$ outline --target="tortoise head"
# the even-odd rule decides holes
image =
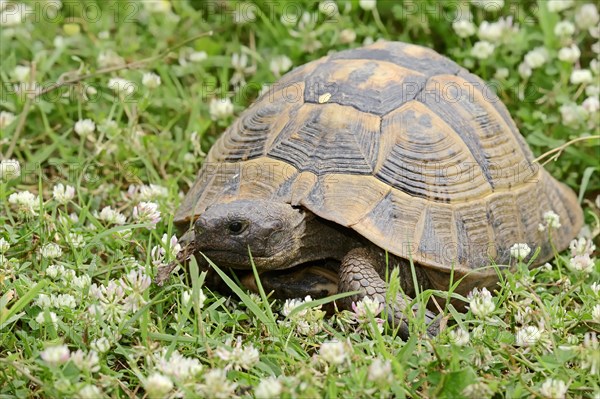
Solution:
[[[211,205],[196,221],[194,227],[197,248],[216,264],[237,269],[247,269],[251,267],[248,249],[250,248],[254,263],[259,270],[267,270],[284,269],[292,266],[299,253],[306,225],[306,214],[303,210],[284,203],[265,200],[238,200],[233,202]]]

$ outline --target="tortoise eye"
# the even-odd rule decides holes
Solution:
[[[229,222],[228,228],[227,226],[229,232],[234,235],[240,234],[241,233],[247,228],[248,224],[244,222],[240,221],[234,221],[230,223]]]

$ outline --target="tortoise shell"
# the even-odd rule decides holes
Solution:
[[[210,150],[195,182],[175,216],[177,225],[187,227],[211,204],[251,198],[271,199],[306,208],[318,216],[354,230],[378,246],[400,257],[411,258],[420,265],[441,271],[469,272],[494,262],[500,265],[509,263],[511,245],[525,242],[532,248],[541,248],[535,264],[546,262],[554,254],[546,232],[539,231],[545,211],[555,211],[563,226],[552,233],[553,244],[560,250],[564,250],[582,226],[582,211],[572,190],[552,177],[533,160],[532,154],[502,102],[481,79],[431,49],[405,43],[381,41],[366,47],[338,52],[294,69],[271,87],[230,126]],[[480,276],[496,275],[489,267]]]

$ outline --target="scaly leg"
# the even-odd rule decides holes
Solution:
[[[344,299],[341,304],[348,309],[352,302],[356,302],[367,296],[377,300],[388,307],[388,320],[400,326],[400,335],[404,338],[409,337],[409,331],[406,314],[408,305],[405,298],[409,298],[401,293],[397,294],[395,299],[390,305],[386,304],[387,285],[383,279],[385,268],[385,258],[383,254],[368,248],[355,248],[347,253],[342,261],[339,272],[339,292],[360,291],[361,293]],[[429,310],[425,310],[425,316],[428,327],[427,331],[430,336],[436,336],[439,332],[439,317]],[[411,310],[415,313],[418,309],[418,304]]]

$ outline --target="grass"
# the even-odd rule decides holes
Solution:
[[[547,2],[488,2],[486,8],[469,6],[475,24],[512,17],[519,31],[504,30],[491,56],[480,60],[470,52],[478,36],[459,37],[451,27],[457,3],[378,1],[377,13],[360,8],[357,1],[338,2],[336,14],[330,3],[285,2],[228,3],[225,8],[190,1],[122,2],[64,2],[58,9],[51,0],[9,4],[0,19],[1,99],[0,143],[3,160],[17,159],[21,169],[19,177],[0,181],[0,236],[9,246],[0,257],[0,397],[303,397],[568,397],[581,398],[600,397],[600,351],[596,335],[600,325],[599,262],[586,273],[569,268],[573,253],[557,254],[549,266],[530,270],[522,264],[504,277],[491,298],[481,298],[491,311],[486,315],[446,311],[451,327],[432,339],[416,332],[406,342],[386,330],[381,334],[372,308],[361,321],[349,310],[327,317],[319,307],[326,301],[284,303],[243,291],[229,282],[236,295],[224,296],[203,286],[204,275],[193,262],[188,272],[170,279],[162,288],[149,283],[158,265],[174,259],[172,216],[214,141],[266,84],[277,81],[270,60],[285,54],[295,67],[333,51],[359,46],[366,38],[402,40],[435,48],[493,84],[537,157],[574,140],[545,168],[579,193],[590,238],[598,235],[599,152],[598,111],[582,107],[587,98],[598,98],[598,70],[591,83],[571,83],[573,69],[592,69],[598,39],[585,27],[580,1],[563,11],[550,10]],[[545,48],[547,60],[528,75],[517,72],[527,53],[539,47]],[[142,201],[155,202],[162,218],[154,227],[152,218],[134,219],[132,209]],[[234,112],[211,120],[210,102],[219,98],[231,98]],[[47,92],[36,96],[14,91],[18,81],[38,83]],[[557,59],[560,48],[576,44],[582,55],[573,63]],[[577,27],[571,37],[559,37],[554,29],[560,20],[570,21]],[[117,95],[109,87],[109,80],[118,76],[132,82]],[[27,19],[7,26],[18,9],[13,4],[28,4]],[[143,74],[152,71],[161,78],[160,87],[142,85]],[[33,200],[10,205],[9,196],[26,191],[33,193]],[[58,184],[73,186],[74,194],[52,194]],[[247,65],[232,65],[232,54],[246,54]],[[96,129],[87,131],[78,121],[91,118]],[[413,331],[424,330],[415,319]]]

